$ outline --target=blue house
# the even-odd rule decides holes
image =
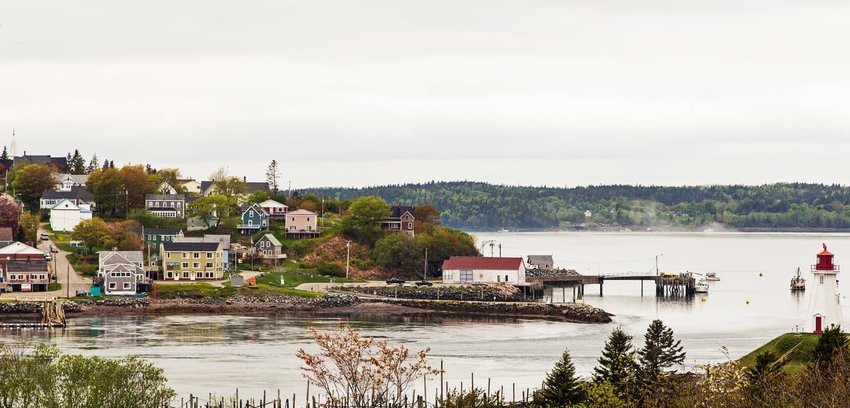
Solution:
[[[255,234],[264,229],[268,229],[269,225],[269,214],[258,204],[254,204],[243,208],[243,212],[241,218],[241,223],[236,227],[241,234],[251,235]]]

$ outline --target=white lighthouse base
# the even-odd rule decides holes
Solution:
[[[811,286],[813,290],[811,296],[804,326],[804,331],[811,333],[819,333],[828,328],[835,326],[839,326],[843,324],[843,316],[837,290],[836,274],[831,271],[825,273],[821,271],[815,271]]]

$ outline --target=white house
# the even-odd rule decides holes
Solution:
[[[68,199],[63,199],[50,209],[50,224],[53,231],[64,231],[62,232],[72,231],[81,221],[91,219],[92,213],[90,205],[86,204],[77,205],[72,201]]]
[[[72,187],[85,187],[87,181],[89,176],[87,175],[65,174],[57,174],[54,176],[57,182],[56,189],[58,191],[72,191]]]
[[[270,199],[260,203],[260,207],[268,213],[270,217],[281,217],[285,216],[288,210],[288,206],[274,200]]]
[[[522,258],[504,257],[485,257],[453,256],[443,262],[443,283],[494,283],[505,282],[513,284],[524,284],[526,280],[526,267]]]

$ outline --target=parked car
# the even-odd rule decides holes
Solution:
[[[40,235],[40,239],[43,240],[49,240],[49,235],[46,233],[41,233]]]
[[[76,289],[75,296],[78,297],[83,297],[88,296],[88,293],[84,290],[82,290],[78,289],[77,291]]]
[[[422,281],[418,281],[414,284],[417,286],[433,286],[433,283],[429,281],[423,280]]]
[[[401,285],[405,283],[406,281],[402,279],[398,278],[391,278],[386,280],[386,284],[388,285],[397,284]]]
[[[51,261],[52,259],[52,255],[49,251],[45,251],[47,252],[44,252],[44,257],[45,261]]]

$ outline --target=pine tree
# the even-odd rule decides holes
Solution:
[[[266,176],[269,187],[274,196],[278,194],[279,188],[278,177],[279,179],[279,171],[278,164],[276,160],[272,160],[267,170]]]
[[[95,171],[98,167],[98,161],[97,156],[98,155],[94,154],[91,159],[86,169],[86,174],[89,174]]]
[[[110,160],[109,163],[109,167],[111,168],[115,168],[114,161]]]
[[[813,357],[819,367],[827,367],[836,353],[843,350],[847,350],[848,344],[848,340],[846,334],[842,332],[840,326],[833,326],[824,330],[820,336],[813,352]]]
[[[85,174],[86,168],[86,164],[84,159],[77,149],[75,149],[74,153],[68,163],[69,170],[71,174]]]
[[[599,365],[595,367],[593,377],[596,383],[610,382],[618,391],[623,391],[626,383],[628,381],[635,369],[634,352],[632,342],[632,337],[623,331],[621,326],[613,330],[605,344],[602,352],[602,356],[597,359]]]
[[[572,362],[568,349],[563,352],[561,359],[555,365],[552,371],[548,373],[544,382],[543,387],[538,394],[540,397],[544,406],[557,407],[566,406],[580,402],[583,398],[583,393],[575,374],[575,368]]]
[[[104,160],[102,167],[102,170],[106,171],[109,167],[109,160],[105,159]]]
[[[674,339],[672,329],[665,327],[661,320],[656,319],[650,324],[645,335],[645,342],[644,347],[637,352],[639,369],[641,380],[649,384],[655,384],[660,377],[664,374],[664,370],[676,365],[682,364],[685,358],[685,354],[679,340]]]
[[[4,160],[9,160],[9,158],[6,146],[4,146],[2,153],[2,155],[0,155],[0,160],[6,161]]]

